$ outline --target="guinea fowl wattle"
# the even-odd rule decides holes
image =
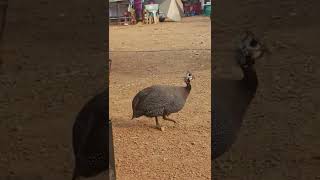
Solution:
[[[263,46],[256,38],[252,32],[246,32],[241,40],[240,45],[236,51],[236,60],[241,69],[244,77],[240,80],[213,79],[213,89],[212,100],[213,104],[212,133],[212,159],[216,159],[229,150],[233,143],[234,143],[242,124],[243,118],[247,109],[255,95],[258,85],[258,77],[254,65],[255,61],[263,56],[265,50]]]

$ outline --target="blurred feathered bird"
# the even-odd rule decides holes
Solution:
[[[242,70],[243,78],[239,80],[213,79],[212,101],[213,103],[212,133],[212,158],[215,159],[219,157],[230,149],[236,138],[239,130],[242,124],[243,118],[247,109],[255,95],[258,85],[258,77],[254,65],[256,60],[262,57],[267,50],[258,40],[252,32],[248,31],[243,34],[243,35],[236,51],[236,55],[235,60]]]
[[[155,118],[157,128],[163,130],[158,120],[159,115],[165,120],[170,121],[176,123],[176,121],[167,117],[171,114],[178,112],[183,108],[191,90],[191,82],[194,78],[192,74],[188,71],[183,79],[187,86],[180,86],[158,85],[154,85],[146,88],[137,93],[133,99],[132,104],[132,108],[133,112],[132,119],[140,117],[140,116],[153,117]]]
[[[94,97],[87,102],[77,116],[73,126],[72,142],[74,153],[75,161],[75,165],[72,180],[76,180],[82,177],[92,177],[97,175],[107,170],[109,166],[108,144],[108,140],[109,136],[108,131],[109,126],[108,119],[108,94],[107,89]],[[111,66],[111,61],[109,58],[109,71]]]

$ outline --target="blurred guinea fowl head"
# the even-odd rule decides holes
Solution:
[[[251,66],[255,64],[255,60],[262,58],[267,51],[269,54],[269,51],[264,44],[262,44],[254,34],[250,31],[246,31],[242,34],[238,51],[238,62],[240,66],[244,67]]]
[[[187,71],[186,74],[185,78],[184,76],[184,80],[188,85],[191,81],[191,80],[195,79],[195,78],[190,71]]]

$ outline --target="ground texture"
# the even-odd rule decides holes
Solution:
[[[71,179],[73,164],[73,156],[71,142],[72,126],[77,114],[85,103],[96,94],[102,91],[105,87],[106,48],[103,44],[106,36],[104,25],[105,21],[104,14],[99,14],[105,10],[104,2],[91,2],[84,0],[65,2],[40,0],[31,2],[10,0],[9,4],[7,24],[5,31],[3,48],[1,52],[0,75],[0,179],[10,176],[22,179],[36,179],[41,176],[43,180]],[[94,12],[88,7],[95,8]]]
[[[70,179],[73,166],[71,142],[71,128],[75,117],[85,102],[104,89],[105,75],[105,51],[100,33],[106,33],[101,26],[104,22],[104,2],[79,0],[76,6],[70,1],[24,1],[10,0],[7,28],[5,32],[5,49],[1,52],[0,71],[0,176],[22,176],[26,179],[35,179],[36,174],[47,180]],[[244,124],[237,141],[230,152],[214,163],[212,174],[216,179],[231,180],[285,179],[300,180],[319,179],[320,156],[319,113],[319,57],[320,57],[318,36],[320,29],[318,21],[320,3],[316,0],[299,1],[295,0],[244,0],[240,1],[225,0],[217,1],[214,10],[213,43],[214,55],[213,62],[217,67],[215,75],[230,78],[240,78],[239,70],[230,59],[234,40],[244,28],[251,29],[268,44],[272,52],[270,57],[257,62],[260,84],[256,98],[246,114]],[[210,143],[210,82],[209,78],[210,54],[207,50],[177,51],[183,49],[210,49],[210,34],[208,30],[208,19],[198,19],[193,22],[192,18],[179,23],[129,27],[114,27],[109,34],[119,36],[110,40],[110,50],[128,50],[133,51],[146,50],[172,49],[172,52],[114,52],[110,54],[114,61],[111,77],[111,105],[110,114],[114,121],[114,128],[117,170],[119,179],[173,179],[208,179],[210,175],[209,153]],[[131,121],[131,99],[141,88],[156,83],[183,85],[181,77],[188,68],[195,74],[196,80],[192,82],[193,88],[185,107],[180,113],[171,116],[180,123],[175,126],[169,122],[162,122],[167,128],[165,132],[160,132],[154,129],[155,122],[146,118]],[[137,40],[136,35],[144,36],[142,43],[134,43],[131,39]],[[100,12],[89,7],[102,7]]]
[[[320,53],[319,48],[320,44],[316,37],[320,30],[320,26],[318,22],[319,12],[319,1],[312,0],[306,1],[285,0],[280,2],[273,0],[269,1],[251,0],[239,1],[225,0],[217,2],[214,8],[213,43],[214,55],[213,64],[217,66],[215,76],[239,79],[241,75],[239,69],[235,66],[230,51],[234,46],[234,41],[242,30],[249,29],[256,33],[269,47],[272,52],[270,56],[260,60],[256,65],[260,83],[257,94],[246,114],[242,128],[237,141],[229,152],[213,163],[213,176],[218,180],[264,180],[275,179],[280,180],[291,179],[304,180],[319,179],[320,155],[319,129],[320,125],[319,106],[320,99],[319,92],[319,60]]]
[[[109,103],[110,107],[109,115],[113,122],[117,178],[121,180],[142,179],[210,179],[211,175],[210,150],[210,128],[211,110],[210,75],[211,57],[210,48],[211,44],[210,37],[210,19],[206,17],[195,17],[193,18],[185,18],[182,22],[174,23],[161,23],[156,25],[116,26],[110,26],[110,56],[113,61],[110,79],[110,99]],[[155,120],[143,117],[131,120],[132,112],[131,103],[135,94],[146,87],[155,84],[162,84],[184,86],[183,77],[188,69],[194,74],[195,79],[192,83],[192,89],[183,110],[170,116],[178,122],[176,125],[170,122],[159,120],[165,128],[164,132],[155,129]]]

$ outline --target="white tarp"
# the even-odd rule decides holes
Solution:
[[[173,21],[181,21],[181,17],[184,15],[183,4],[181,0],[156,0],[156,3],[160,4],[159,10],[163,13],[166,17],[167,18]]]

